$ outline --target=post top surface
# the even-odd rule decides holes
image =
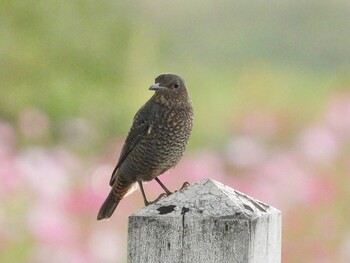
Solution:
[[[165,216],[170,217],[178,217],[186,213],[186,215],[204,217],[234,217],[238,219],[252,220],[265,214],[280,213],[280,211],[264,203],[211,179],[203,179],[166,197],[161,199],[157,202],[142,209],[131,215],[131,217],[140,216],[148,216],[161,217]]]

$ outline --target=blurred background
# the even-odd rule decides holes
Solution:
[[[179,188],[184,181],[194,182],[204,178],[212,178],[263,201],[281,210],[283,214],[283,263],[350,262],[350,47],[350,2],[346,0],[328,1],[323,0],[255,1],[224,0],[220,1],[140,1],[82,1],[2,0],[0,7],[0,262],[58,263],[109,262],[126,263],[127,217],[143,207],[142,196],[137,192],[126,198],[109,221],[96,222],[97,212],[109,190],[108,182],[135,113],[152,94],[148,89],[158,74],[173,71],[185,78],[195,109],[195,125],[187,152],[178,166],[161,177],[170,190]],[[151,200],[163,191],[154,181],[145,186]]]

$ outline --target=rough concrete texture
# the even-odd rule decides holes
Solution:
[[[204,179],[160,200],[156,203],[142,209],[129,217],[128,262],[161,263],[201,262],[214,263],[234,263],[238,262],[257,263],[280,263],[281,258],[281,215],[280,211],[272,207],[213,180]]]
[[[131,216],[158,216],[172,216],[176,217],[183,214],[183,208],[188,209],[187,216],[230,216],[234,215],[238,218],[247,219],[253,219],[273,211],[277,212],[278,210],[270,206],[248,196],[240,192],[211,179],[204,179],[200,181],[182,189],[165,198],[160,199],[158,202],[146,207],[135,213]]]

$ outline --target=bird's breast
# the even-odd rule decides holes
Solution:
[[[152,122],[149,127],[143,143],[146,151],[153,155],[151,158],[153,158],[155,163],[159,163],[159,165],[169,165],[167,164],[175,165],[182,155],[186,147],[192,127],[192,114],[185,110],[174,110],[176,109],[160,112],[158,117]]]
[[[176,165],[182,156],[187,144],[192,128],[192,112],[184,110],[177,110],[169,110],[159,111],[149,124],[146,134],[132,151],[130,158],[128,158],[128,174],[132,176],[136,175],[136,177],[146,181],[150,180],[167,170]]]

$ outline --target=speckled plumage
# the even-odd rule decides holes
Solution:
[[[152,180],[176,165],[181,158],[184,152],[192,129],[193,119],[193,111],[192,104],[183,79],[175,74],[161,74],[156,78],[155,83],[150,89],[155,90],[155,94],[146,103],[135,115],[132,126],[127,137],[117,164],[114,170],[110,181],[111,191],[101,208],[98,215],[98,220],[110,217],[120,201],[134,183],[139,182]]]

